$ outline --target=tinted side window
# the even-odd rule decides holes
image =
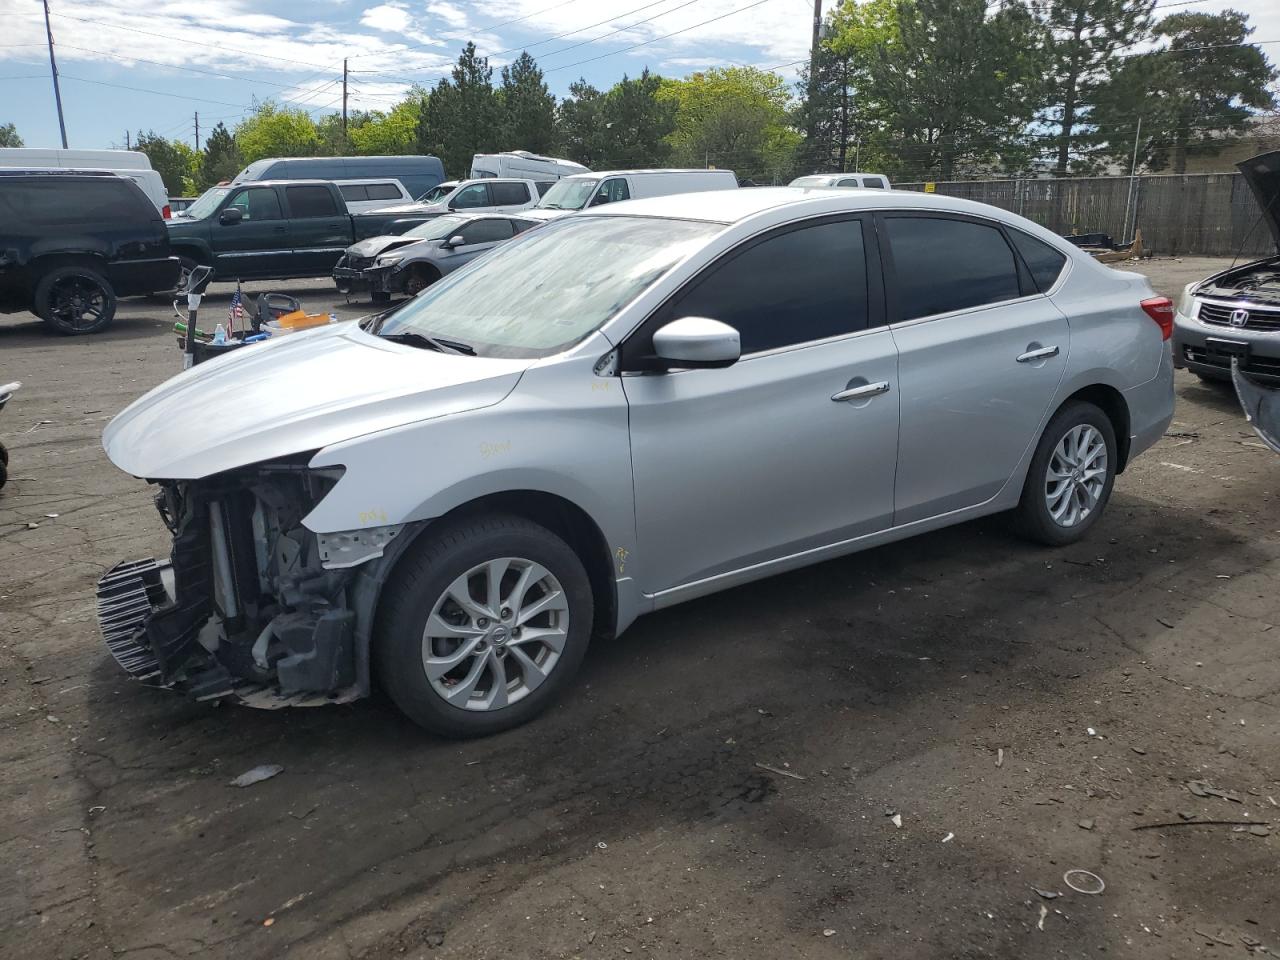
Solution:
[[[519,219],[513,219],[511,222],[513,226],[514,233],[519,234],[540,223],[540,221],[534,221]]]
[[[15,224],[14,228],[0,231],[4,233],[17,232],[17,225],[29,226],[40,225],[58,226],[102,223],[116,225],[121,222],[152,218],[146,214],[156,209],[147,201],[145,211],[126,183],[115,178],[87,181],[72,181],[51,176],[47,181],[30,181],[10,180],[0,183],[0,222]]]
[[[554,181],[542,181],[535,183],[540,197],[549,189],[554,185]]]
[[[291,213],[294,218],[306,218],[332,216],[338,213],[333,197],[328,188],[321,186],[288,186],[286,190]]]
[[[797,229],[766,239],[718,266],[675,304],[670,320],[685,316],[706,316],[728,324],[739,330],[743,355],[863,330],[868,326],[868,289],[862,222],[854,220],[826,223]]]
[[[1014,245],[1026,263],[1040,291],[1048,290],[1056,281],[1066,263],[1066,256],[1042,241],[1014,229],[1009,229],[1008,233]]]
[[[864,181],[863,186],[867,188],[875,188],[882,189],[886,187],[886,184],[882,177],[872,177],[870,178],[865,178]]]
[[[243,220],[252,221],[276,220],[283,218],[277,193],[274,188],[263,187],[246,189],[237,194],[228,205],[241,209]]]
[[[487,184],[473,184],[459,191],[450,202],[450,208],[455,209],[462,209],[491,206]]]
[[[522,204],[529,202],[529,192],[526,184],[515,182],[496,182],[490,185],[494,205]]]
[[[511,238],[515,234],[510,220],[493,218],[475,221],[466,225],[460,232],[467,244],[492,242]]]
[[[361,201],[369,199],[365,185],[353,184],[340,184],[339,189],[345,201]]]
[[[841,188],[854,187],[859,187],[860,185],[856,178],[846,178],[839,181],[836,185]]]
[[[625,179],[619,178],[613,178],[604,182],[600,187],[593,201],[593,205],[605,203],[624,201],[630,198],[629,188]]]
[[[393,183],[378,183],[366,185],[367,196],[369,200],[391,200],[400,199],[402,195],[400,190]]]
[[[902,319],[906,320],[1013,299],[1020,296],[1017,270],[1012,251],[997,228],[968,221],[923,217],[891,217],[886,219],[895,268]]]

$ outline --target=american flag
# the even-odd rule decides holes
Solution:
[[[245,315],[242,305],[242,296],[241,291],[238,286],[230,303],[228,314],[228,324],[234,330],[238,321],[242,321]]]

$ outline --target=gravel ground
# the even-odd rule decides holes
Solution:
[[[0,319],[0,378],[27,382],[0,420],[15,477],[0,498],[0,953],[16,958],[500,958],[839,958],[1240,957],[1280,949],[1280,628],[1280,459],[1256,442],[1230,392],[1178,373],[1178,410],[1168,436],[1120,477],[1107,516],[1087,543],[1053,552],[1014,540],[993,518],[796,572],[646,617],[619,640],[595,645],[570,700],[530,726],[489,740],[459,744],[427,738],[378,699],[346,707],[274,712],[203,706],[128,682],[98,641],[92,586],[111,563],[167,549],[146,485],[114,470],[98,446],[102,426],[123,405],[180,368],[165,303],[127,302],[109,333],[75,341],[48,336],[29,315]],[[1144,263],[1157,288],[1170,295],[1224,262],[1192,259]],[[1096,897],[1071,891],[1063,874],[1076,867],[1100,875],[1107,889]],[[260,763],[283,764],[282,775],[242,790],[228,781]],[[284,284],[314,310],[331,307],[331,286]],[[204,316],[224,311],[230,290],[217,287]]]

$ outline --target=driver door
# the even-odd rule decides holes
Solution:
[[[514,235],[514,228],[509,218],[502,217],[486,217],[470,221],[460,228],[456,236],[462,237],[463,243],[448,250],[442,250],[440,261],[443,273],[456,269]]]
[[[216,271],[219,276],[231,278],[246,278],[273,273],[283,264],[290,264],[293,255],[289,223],[284,217],[276,188],[259,186],[240,189],[232,195],[211,225]],[[241,213],[239,222],[223,223],[222,213],[233,208]]]
[[[844,215],[780,229],[741,246],[708,267],[623,343],[622,381],[629,405],[637,537],[637,577],[644,592],[669,602],[712,590],[727,578],[751,579],[779,561],[891,527],[898,432],[897,351],[884,319],[882,283],[874,230],[868,218]],[[687,316],[710,317],[739,330],[742,358],[725,369],[664,369],[653,355],[652,334],[667,322]]]

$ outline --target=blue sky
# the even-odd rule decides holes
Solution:
[[[321,115],[340,107],[342,59],[350,58],[351,106],[384,110],[400,98],[411,81],[430,85],[448,71],[462,45],[470,38],[497,68],[527,48],[541,63],[554,93],[561,96],[580,75],[601,88],[646,66],[667,76],[681,76],[708,66],[740,64],[782,68],[778,72],[793,78],[808,49],[812,0],[445,0],[150,0],[50,0],[70,146],[89,149],[123,144],[125,131],[148,130],[192,142],[195,112],[199,111],[202,136],[219,120],[233,126],[255,99],[276,98]],[[0,13],[7,28],[0,42],[0,123],[14,122],[29,146],[57,146],[58,135],[40,0],[0,0]],[[1280,40],[1280,5],[1273,0],[1244,0],[1229,5],[1251,14],[1257,40]],[[1179,9],[1217,11],[1228,5],[1220,0],[1195,0]],[[1280,44],[1263,47],[1274,60]]]

